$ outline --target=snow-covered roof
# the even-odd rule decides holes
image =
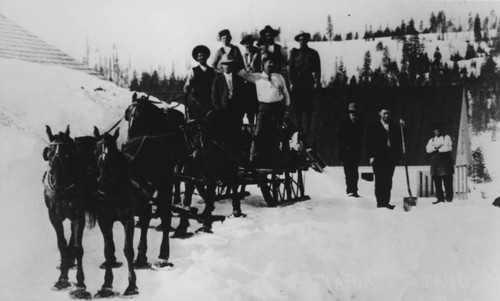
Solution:
[[[16,59],[44,64],[55,65],[61,65],[65,67],[86,72],[92,75],[98,75],[97,72],[78,62],[76,60],[60,50],[44,41],[35,35],[29,32],[4,16],[0,13],[0,57]]]

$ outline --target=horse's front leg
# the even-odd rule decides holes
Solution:
[[[91,299],[91,294],[86,290],[86,286],[84,282],[85,276],[84,278],[83,265],[82,261],[84,252],[82,244],[83,234],[85,226],[85,215],[82,214],[79,218],[71,223],[72,230],[73,246],[73,251],[76,258],[77,264],[77,272],[76,276],[77,280],[76,290],[72,291],[70,294],[71,297],[79,299]]]
[[[155,268],[161,268],[170,267],[174,265],[172,263],[168,262],[170,254],[169,235],[169,230],[171,226],[172,215],[171,210],[171,206],[173,178],[168,179],[166,185],[161,187],[158,191],[158,196],[157,201],[159,213],[161,218],[162,238],[158,260],[154,264]]]
[[[149,205],[144,205],[146,206],[141,207],[139,211],[139,221],[141,234],[140,232],[140,238],[138,246],[138,253],[136,261],[134,263],[134,267],[137,269],[142,269],[149,268],[150,266],[147,261],[147,251],[148,247],[147,242],[147,236],[150,222],[151,218],[151,211]]]
[[[123,226],[125,231],[124,254],[126,258],[127,262],[128,270],[128,276],[129,284],[124,293],[125,296],[134,295],[139,294],[138,289],[136,285],[136,275],[134,269],[134,262],[133,264],[134,256],[134,252],[133,243],[135,226],[134,225],[134,216],[132,213],[126,220],[122,221]]]
[[[200,186],[197,186],[198,191],[199,191],[203,198],[205,203],[205,207],[202,213],[203,220],[203,226],[195,231],[198,232],[213,233],[212,228],[212,223],[211,219],[212,213],[215,209],[215,202],[216,182],[211,181],[206,185],[206,189]]]
[[[105,262],[101,266],[105,266],[105,272],[104,283],[101,289],[96,293],[95,297],[100,298],[106,298],[111,297],[117,295],[117,293],[112,291],[113,275],[112,268],[112,264],[107,264],[117,260],[114,255],[113,228],[113,224],[114,222],[98,216],[98,222],[104,241],[104,248]]]
[[[68,273],[70,262],[68,255],[68,247],[66,239],[64,235],[64,228],[63,221],[57,218],[53,212],[49,211],[49,218],[51,223],[55,230],[57,238],[57,243],[60,254],[60,275],[58,281],[54,284],[53,289],[56,290],[62,290],[67,288],[71,286],[70,282],[68,280]]]

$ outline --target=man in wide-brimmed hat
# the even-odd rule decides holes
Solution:
[[[211,92],[212,83],[215,75],[214,69],[207,65],[207,60],[210,55],[210,51],[209,48],[203,45],[199,45],[193,48],[192,55],[193,59],[197,61],[198,65],[188,70],[188,76],[184,88],[184,92],[188,94],[186,106],[187,106],[188,116],[189,119],[197,119],[202,118],[212,109]]]
[[[441,203],[446,201],[450,203],[453,199],[453,184],[454,164],[452,154],[452,140],[449,135],[442,134],[442,126],[440,122],[434,122],[432,125],[433,137],[427,142],[426,150],[430,155],[430,171],[435,188],[437,200],[433,204]],[[443,190],[443,185],[444,187],[444,193]]]
[[[214,56],[214,60],[212,65],[216,72],[222,72],[222,66],[220,65],[220,61],[223,56],[226,55],[231,58],[235,61],[235,68],[239,70],[244,68],[244,64],[242,55],[240,49],[236,46],[232,44],[231,45],[232,37],[228,29],[222,29],[218,34],[218,40],[222,43],[222,47],[218,49]]]
[[[321,70],[320,59],[318,52],[307,45],[311,37],[309,33],[302,32],[295,36],[295,40],[299,43],[299,48],[293,48],[290,53],[288,76],[290,85],[291,97],[292,101],[291,108],[295,120],[299,128],[310,138],[313,107],[314,101],[313,96],[316,89],[320,87]]]
[[[280,73],[285,74],[287,73],[285,72],[287,63],[286,60],[286,56],[283,49],[281,45],[280,45],[275,42],[275,38],[279,35],[279,31],[274,29],[270,25],[266,25],[265,28],[260,31],[260,37],[262,38],[262,42],[265,44],[266,52],[270,55],[274,56],[273,60],[275,65],[275,69]]]
[[[359,175],[358,170],[361,156],[362,134],[363,133],[359,118],[359,111],[357,103],[349,103],[348,108],[348,116],[343,121],[339,127],[337,133],[339,159],[342,161],[345,175],[346,189],[347,195],[350,197],[359,197],[357,182],[358,184]]]

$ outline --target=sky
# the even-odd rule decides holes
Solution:
[[[350,31],[363,33],[366,24],[371,25],[375,28],[389,26],[394,27],[414,17],[416,25],[423,19],[426,26],[431,12],[445,11],[447,16],[457,16],[454,23],[465,23],[469,13],[479,13],[483,18],[493,9],[500,15],[500,1],[393,1],[279,0],[215,0],[211,1],[197,0],[183,1],[147,0],[143,1],[123,0],[88,0],[84,1],[70,0],[0,0],[0,13],[80,61],[85,56],[87,41],[90,47],[91,57],[95,60],[104,54],[109,54],[115,44],[122,60],[130,61],[134,68],[141,70],[153,69],[159,66],[173,66],[177,69],[187,69],[192,62],[190,57],[192,48],[199,44],[205,44],[212,48],[217,46],[217,32],[225,28],[231,29],[235,43],[239,43],[241,31],[251,32],[255,29],[261,29],[266,25],[281,28],[282,40],[289,40],[300,31],[317,32],[326,33],[327,16],[331,14],[335,33],[345,34]],[[293,41],[291,47],[295,46]]]

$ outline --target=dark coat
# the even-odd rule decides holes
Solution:
[[[319,83],[319,79],[321,78],[321,70],[320,59],[319,55],[317,51],[308,47],[305,49],[301,49],[293,48],[290,53],[289,68],[289,79],[290,83],[294,85],[294,90],[295,88],[304,89],[312,89],[316,81]]]
[[[361,151],[362,137],[363,131],[361,126],[359,122],[353,123],[349,117],[340,124],[337,132],[338,142],[338,147],[339,157],[341,161],[350,160],[354,160],[359,161],[361,155]]]
[[[389,123],[389,133],[385,129],[380,121],[380,119],[368,128],[367,135],[367,152],[368,158],[372,158],[380,163],[396,165],[402,153],[402,141],[400,127],[394,123]],[[391,147],[387,147],[387,140],[389,134]]]
[[[223,111],[228,114],[234,114],[235,117],[239,116],[244,110],[244,102],[243,104],[245,89],[245,84],[243,79],[235,73],[233,72],[232,78],[233,86],[233,95],[232,99],[229,99],[229,88],[226,81],[224,74],[220,73],[216,73],[212,86],[212,104],[216,110]]]

